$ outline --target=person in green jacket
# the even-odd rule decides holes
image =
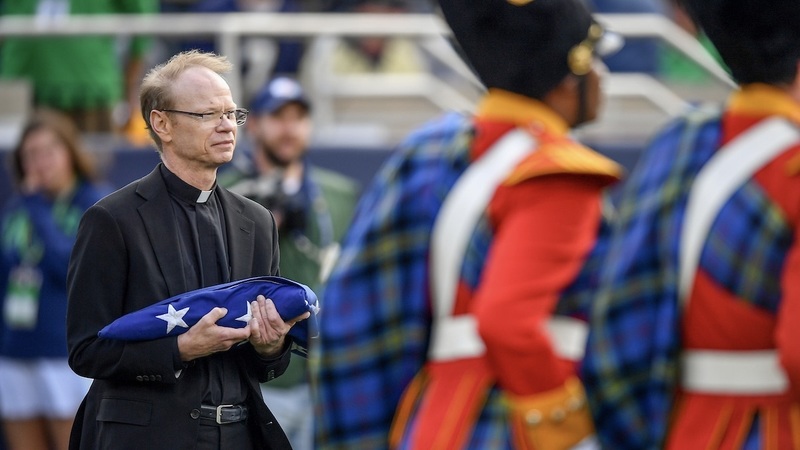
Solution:
[[[22,79],[31,82],[35,105],[60,110],[71,116],[82,132],[109,132],[122,129],[135,114],[128,114],[126,110],[138,112],[138,84],[145,68],[144,57],[150,38],[136,37],[130,39],[129,50],[120,56],[118,49],[118,42],[115,36],[77,36],[11,37],[0,42],[0,79]],[[157,13],[158,0],[0,0],[0,16],[30,16],[43,25],[55,23],[71,15],[124,14]],[[118,112],[116,121],[112,116],[116,107]]]
[[[324,311],[324,282],[338,255],[339,241],[348,227],[358,199],[359,189],[357,182],[341,174],[309,164],[305,159],[312,130],[310,111],[311,105],[299,83],[289,77],[278,77],[268,82],[251,102],[247,131],[253,146],[247,158],[241,159],[220,176],[219,182],[233,191],[259,202],[272,212],[279,227],[280,267],[281,276],[306,284],[317,293]],[[289,368],[281,377],[262,385],[262,393],[291,442],[294,450],[311,450],[313,446],[313,406],[306,358],[292,358]]]

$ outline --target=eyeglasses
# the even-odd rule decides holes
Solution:
[[[223,117],[234,121],[238,127],[245,124],[249,111],[246,109],[240,108],[238,109],[222,112],[218,119],[221,121]],[[202,122],[207,122],[217,116],[218,112],[200,113],[169,109],[165,109],[160,111],[178,113],[200,118]]]

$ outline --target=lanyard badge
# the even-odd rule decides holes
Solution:
[[[39,306],[39,298],[42,282],[42,274],[38,268],[27,266],[18,266],[10,271],[8,287],[4,304],[3,313],[6,326],[12,329],[24,329],[29,330],[36,328]]]

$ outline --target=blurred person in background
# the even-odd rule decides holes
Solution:
[[[318,386],[317,445],[322,449],[537,449],[595,448],[591,419],[575,367],[581,359],[591,292],[592,256],[596,251],[603,223],[601,201],[604,190],[621,176],[621,166],[570,138],[570,129],[596,119],[601,99],[600,83],[605,70],[598,58],[611,49],[609,36],[579,0],[440,0],[439,4],[458,44],[488,90],[473,115],[451,113],[421,127],[408,138],[387,161],[361,200],[326,288],[318,342],[314,378]]]
[[[252,98],[264,85],[269,79],[278,75],[297,76],[305,45],[303,40],[284,36],[243,36],[240,45],[243,98]],[[194,13],[298,13],[306,10],[306,6],[301,0],[196,0],[185,12]],[[186,40],[180,44],[181,50],[198,49],[204,51],[219,51],[215,46],[213,40]]]
[[[413,38],[384,36],[356,36],[348,37],[322,36],[315,40],[303,60],[302,78],[334,75],[368,73],[395,74],[405,74],[428,70],[428,61]],[[417,2],[406,0],[337,0],[331,4],[329,11],[339,13],[394,14],[430,12],[431,8]],[[324,68],[323,73],[318,73],[320,67]]]
[[[281,254],[280,267],[281,275],[311,287],[324,304],[324,282],[339,252],[339,242],[352,216],[358,196],[358,187],[355,181],[340,174],[310,165],[306,157],[312,132],[310,113],[311,104],[299,83],[289,77],[277,77],[266,84],[251,102],[247,131],[252,146],[247,157],[236,161],[234,166],[221,175],[220,182],[231,190],[260,203],[273,213],[278,224]],[[272,407],[278,421],[286,432],[295,450],[313,450],[313,406],[306,358],[292,358],[290,365],[282,377],[260,385],[265,401]]]
[[[660,53],[660,78],[666,82],[678,85],[702,85],[707,84],[714,79],[706,70],[677,50],[669,46],[665,46]],[[690,35],[696,38],[706,51],[725,69],[725,64],[707,36],[694,22],[689,16],[680,0],[666,0],[667,13],[673,22]]]
[[[132,135],[134,140],[145,126],[135,113],[138,109],[138,84],[145,67],[144,57],[149,42],[148,38],[132,37],[126,50],[120,54],[118,50],[118,39],[113,36],[81,36],[10,37],[0,41],[0,78],[29,80],[32,85],[35,105],[61,110],[71,116],[81,132],[104,133],[123,131]],[[158,9],[158,0],[0,0],[1,16],[30,16],[43,26],[55,24],[73,15],[120,14],[136,14],[155,13]]]
[[[66,272],[80,217],[85,211],[108,191],[93,182],[95,174],[90,156],[81,146],[77,130],[69,118],[58,112],[41,110],[25,125],[18,144],[10,154],[10,169],[18,191],[5,208],[0,219],[0,292],[2,296],[2,319],[0,331],[0,414],[9,448],[14,450],[67,449],[70,430],[75,413],[91,381],[75,375],[68,365],[65,327],[67,298],[66,293]]]
[[[163,13],[178,13],[187,12],[195,4],[200,0],[159,0],[159,11]]]
[[[685,9],[716,48],[739,86],[721,107],[696,108],[670,123],[644,152],[623,189],[608,254],[602,266],[582,373],[603,448],[619,450],[750,449],[800,449],[800,207],[800,4],[795,0],[682,0]]]

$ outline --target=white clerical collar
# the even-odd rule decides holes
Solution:
[[[196,203],[206,203],[213,192],[213,190],[210,190],[206,191],[200,191],[200,193],[196,201]]]

